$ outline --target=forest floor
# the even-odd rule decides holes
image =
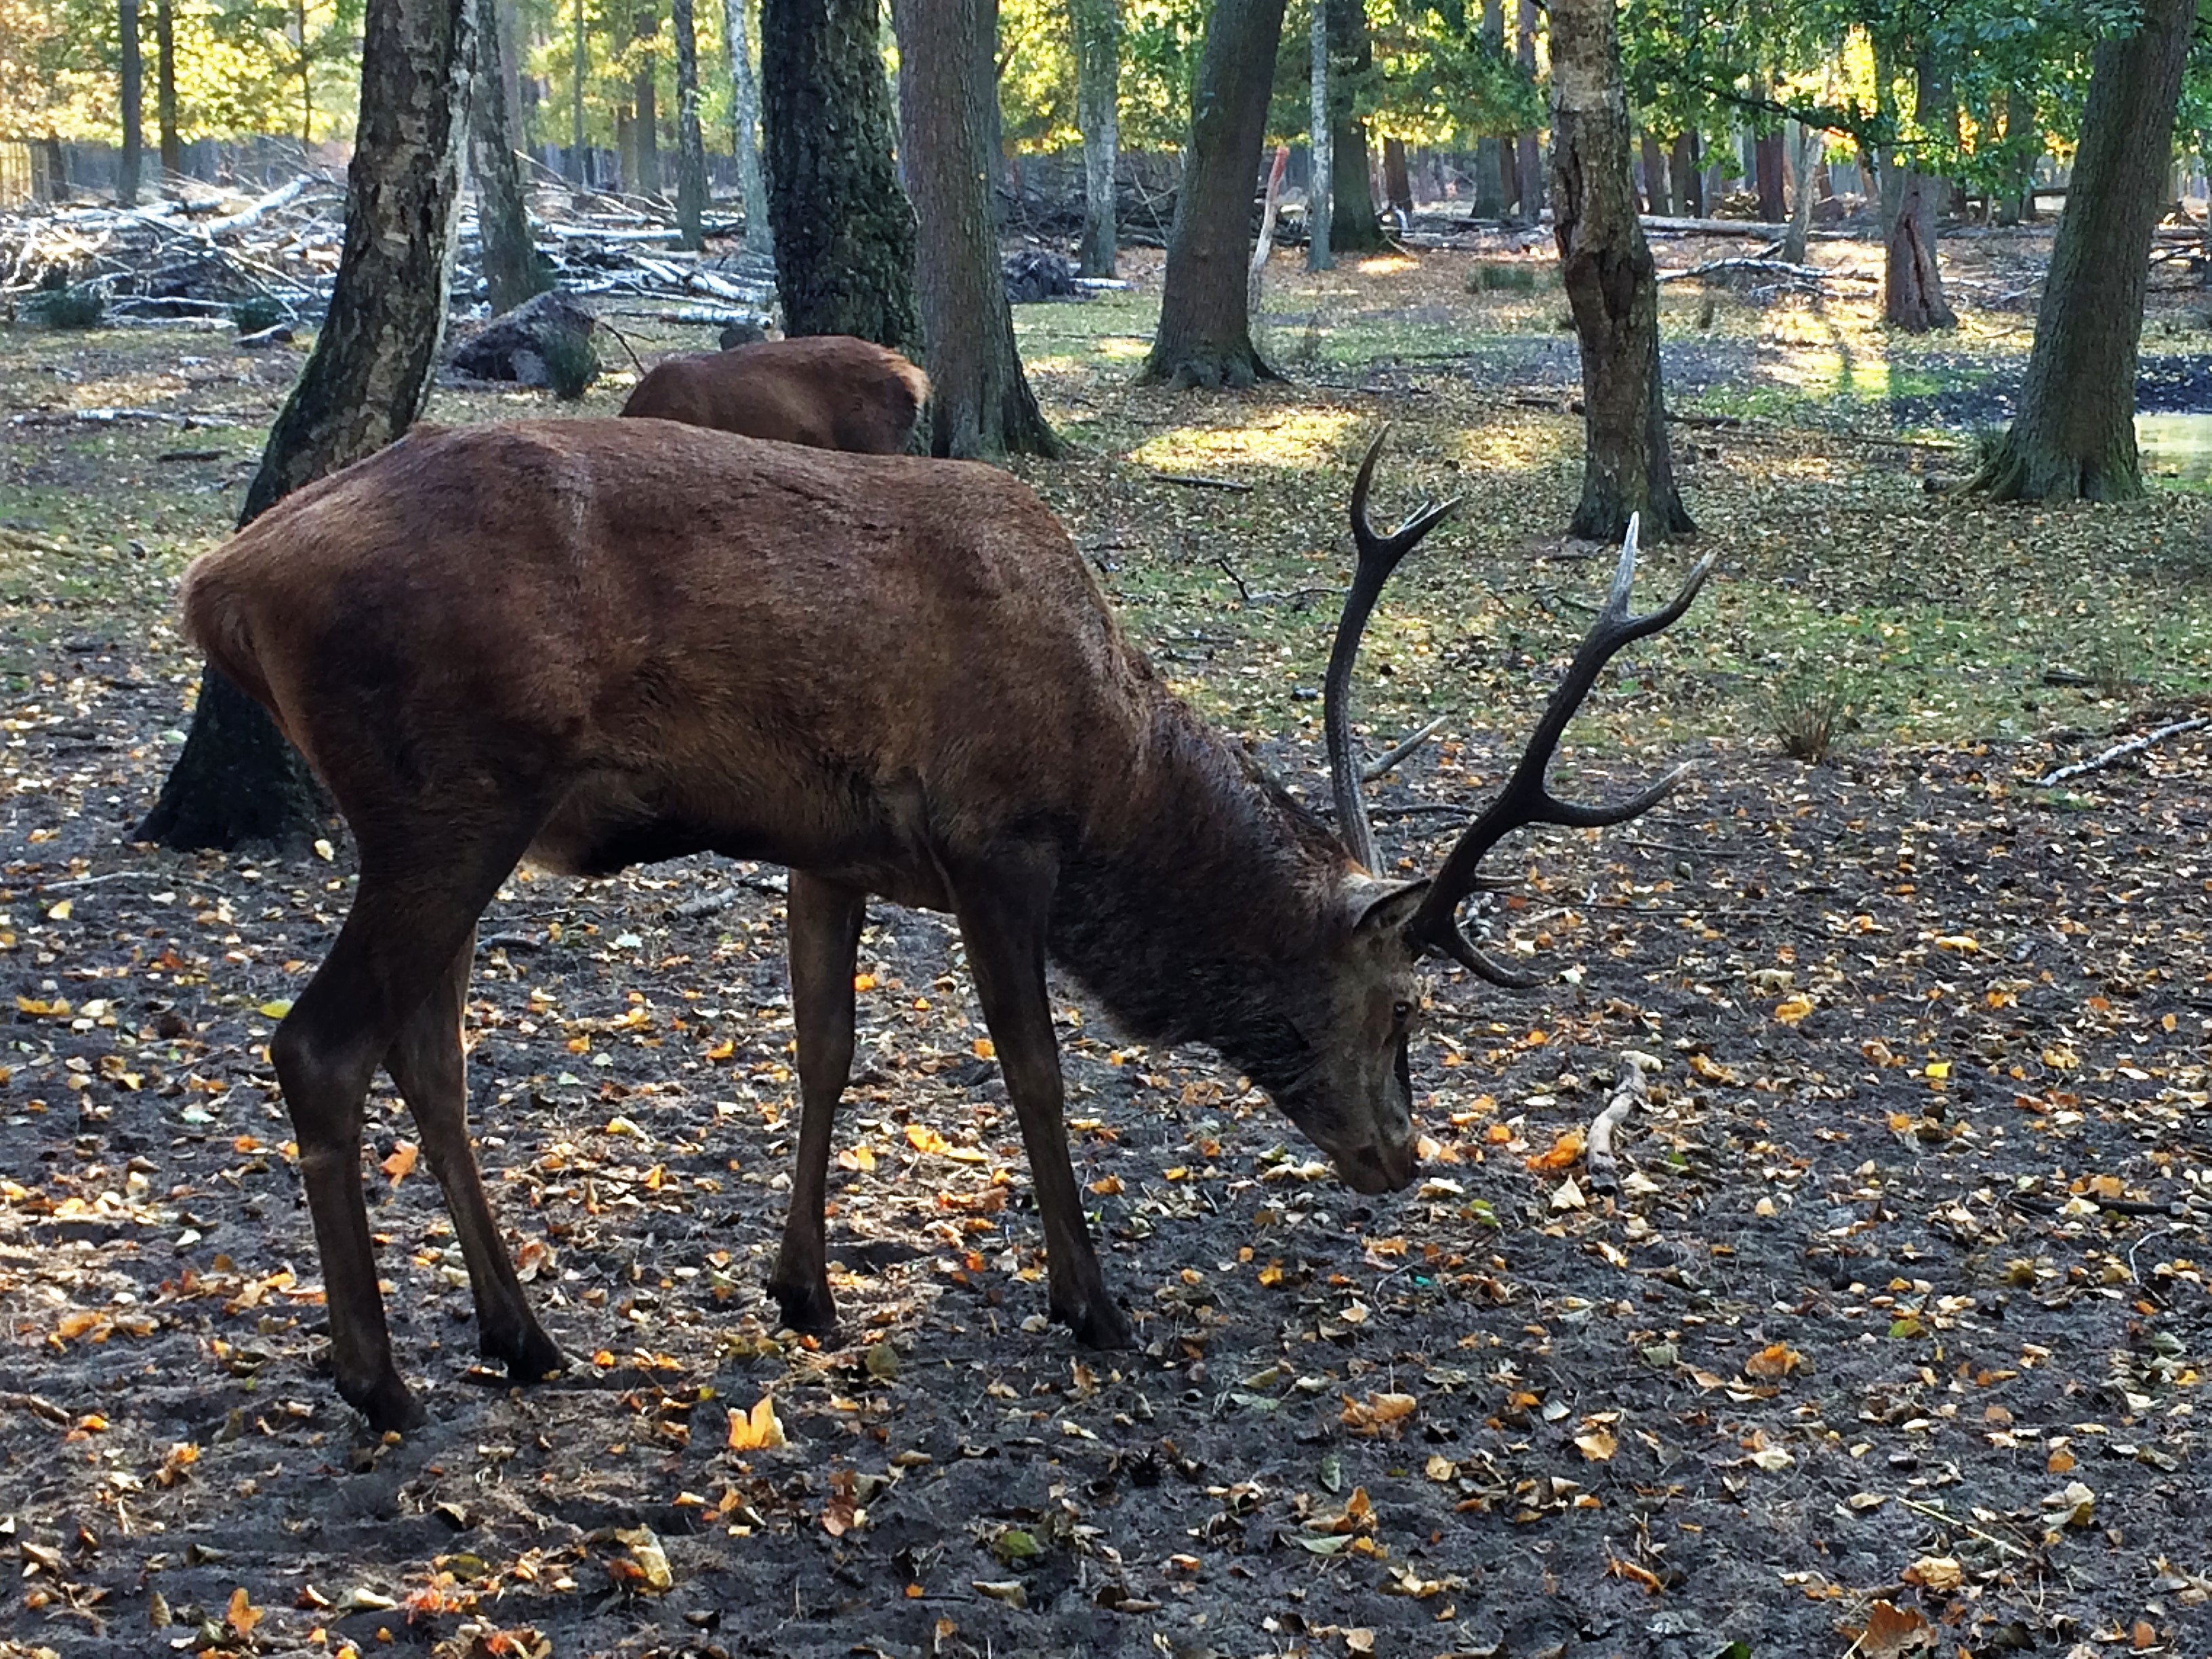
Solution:
[[[301,859],[167,854],[130,839],[180,739],[198,666],[172,624],[177,573],[223,533],[297,359],[178,329],[0,334],[0,968],[14,1000],[0,1079],[0,1547],[21,1558],[0,1654],[1234,1655],[2212,1654],[2212,728],[2048,788],[2045,770],[2203,708],[2212,680],[2212,547],[2205,497],[2179,477],[2126,507],[2005,509],[1943,495],[2019,378],[2045,235],[1947,239],[1960,331],[1915,342],[1874,324],[1868,243],[1815,243],[1839,278],[1820,301],[1665,290],[1684,489],[1718,574],[1688,618],[1607,674],[1559,768],[1585,793],[1701,757],[1694,781],[1627,830],[1538,836],[1498,862],[1527,879],[1489,923],[1501,946],[1564,970],[1524,994],[1437,974],[1413,1073],[1427,1167],[1408,1193],[1364,1200],[1340,1187],[1270,1104],[1203,1052],[1130,1049],[1059,987],[1077,1169],[1142,1350],[1087,1355],[1042,1321],[1041,1240],[1014,1125],[947,921],[880,906],[863,941],[860,1060],[839,1136],[830,1237],[845,1340],[780,1337],[759,1290],[782,1218],[794,1109],[777,872],[693,860],[595,884],[518,874],[489,915],[469,1020],[480,1156],[568,1374],[521,1390],[478,1371],[459,1252],[400,1105],[379,1085],[365,1167],[398,1352],[433,1420],[398,1442],[368,1437],[320,1364],[319,1273],[265,1041],[343,917],[351,864],[343,830]],[[1240,398],[1130,389],[1157,301],[1157,260],[1133,256],[1130,295],[1020,313],[1033,377],[1077,455],[1021,469],[1062,514],[1140,641],[1208,716],[1254,740],[1296,789],[1325,797],[1315,690],[1347,560],[1343,500],[1366,435],[1395,422],[1377,508],[1445,491],[1468,498],[1385,598],[1360,690],[1373,748],[1437,714],[1443,732],[1377,793],[1388,858],[1425,868],[1513,755],[1600,592],[1610,552],[1559,538],[1580,472],[1575,360],[1556,289],[1479,290],[1486,253],[1382,257],[1316,279],[1277,259],[1264,326],[1292,379]],[[1614,1191],[1592,1179],[1580,1142],[1628,1054],[1657,1064]],[[2211,345],[2202,290],[2159,292],[2145,349],[2183,374]],[[532,393],[441,388],[439,419],[566,414]],[[1663,548],[1642,585],[1665,592],[1683,557]]]

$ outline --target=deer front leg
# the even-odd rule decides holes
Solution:
[[[836,1329],[835,1304],[827,1279],[825,1225],[826,1182],[836,1107],[848,1080],[854,1044],[854,974],[866,897],[865,892],[793,871],[788,878],[788,951],[802,1107],[799,1143],[789,1207],[775,1268],[768,1285],[787,1328],[809,1334],[826,1337]]]
[[[1030,855],[981,870],[955,889],[957,914],[982,1008],[1021,1127],[1047,1245],[1050,1313],[1091,1349],[1125,1349],[1136,1345],[1128,1318],[1109,1294],[1086,1222],[1068,1152],[1063,1119],[1064,1090],[1045,975],[1046,929],[1055,873],[1048,859]]]
[[[565,1366],[565,1359],[527,1304],[482,1182],[467,1132],[465,1062],[460,1036],[460,1021],[474,955],[473,928],[451,967],[407,1022],[386,1057],[386,1066],[416,1120],[427,1161],[444,1194],[470,1277],[482,1355],[503,1363],[511,1378],[533,1382]]]

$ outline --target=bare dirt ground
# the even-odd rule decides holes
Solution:
[[[1498,861],[1528,876],[1492,927],[1565,975],[1522,995],[1437,974],[1414,1074],[1429,1159],[1414,1190],[1365,1200],[1337,1186],[1285,1119],[1203,1052],[1131,1050],[1060,988],[1077,1170],[1143,1350],[1093,1356],[1042,1323],[1042,1246],[1014,1125],[948,923],[881,907],[863,943],[861,1057],[839,1137],[830,1237],[845,1339],[818,1346],[776,1334],[759,1289],[781,1219],[795,1107],[775,871],[694,861],[597,884],[517,877],[486,919],[470,1029],[479,1153],[568,1373],[523,1390],[476,1369],[465,1276],[403,1109],[380,1091],[364,1164],[400,1357],[434,1419],[400,1443],[369,1438],[322,1371],[319,1271],[265,1040],[344,914],[349,855],[179,857],[128,840],[171,755],[191,666],[165,621],[180,556],[214,538],[280,379],[186,339],[127,397],[124,344],[10,343],[6,415],[173,393],[241,422],[210,437],[9,426],[0,959],[13,1002],[0,1093],[0,1540],[21,1558],[0,1652],[532,1655],[1643,1655],[2212,1652],[2212,1500],[2204,1475],[2212,1273],[2212,732],[2051,788],[2036,774],[2191,706],[2196,658],[2042,677],[2032,655],[1943,659],[1968,702],[1940,743],[1871,730],[1816,767],[1772,752],[1759,621],[1798,603],[1939,623],[1966,611],[1951,565],[2028,588],[2031,620],[2074,604],[2027,532],[2094,547],[2169,612],[2202,600],[2201,509],[2184,496],[2104,514],[1926,515],[1915,453],[1697,433],[1692,480],[1723,565],[1715,598],[1600,692],[1576,787],[1621,787],[1685,751],[1713,763],[1650,819],[1608,836],[1542,837]],[[1379,801],[1389,854],[1422,868],[1506,763],[1581,623],[1600,560],[1551,539],[1573,477],[1557,426],[1445,368],[1233,404],[1136,397],[1074,368],[1041,377],[1091,458],[1039,478],[1152,649],[1300,788],[1324,795],[1305,694],[1334,603],[1295,596],[1334,529],[1273,541],[1340,511],[1340,437],[1389,414],[1424,480],[1456,453],[1468,563],[1439,565],[1377,639],[1377,730],[1431,706],[1455,719]],[[1579,1144],[1631,1052],[1657,1064],[1608,1192]],[[1176,491],[1145,471],[1188,452],[1259,493]],[[1790,529],[1833,505],[1844,553],[1813,558]],[[1853,660],[1895,684],[1925,672],[1908,653]]]

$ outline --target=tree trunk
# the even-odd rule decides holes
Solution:
[[[1894,161],[1883,170],[1895,179],[1885,179],[1884,205],[1888,209],[1883,289],[1885,322],[1911,333],[1955,327],[1958,320],[1945,295],[1937,258],[1938,211],[1948,188],[1939,176],[1922,172],[1907,161]],[[1922,50],[1917,64],[1917,118],[1923,130],[1943,100],[1929,51]]]
[[[1507,185],[1511,162],[1511,148],[1492,135],[1477,139],[1474,165],[1474,199],[1472,216],[1478,219],[1493,221],[1502,218],[1512,199]],[[1483,0],[1480,36],[1483,52],[1493,57],[1504,52],[1504,0]]]
[[[900,55],[899,97],[906,172],[918,225],[915,276],[932,386],[930,453],[938,458],[974,459],[1018,453],[1057,455],[1060,447],[1030,394],[1016,349],[991,202],[991,173],[983,165],[991,131],[984,104],[996,99],[997,0],[894,0],[893,15]]]
[[[1501,191],[1501,219],[1511,219],[1518,216],[1522,194],[1520,183],[1519,148],[1516,140],[1509,137],[1499,140]]]
[[[156,0],[155,18],[157,65],[157,113],[161,164],[166,175],[182,172],[181,144],[178,124],[173,0]]]
[[[1670,150],[1670,167],[1673,200],[1677,211],[1686,217],[1704,217],[1706,202],[1702,190],[1698,135],[1692,130],[1678,134]]]
[[[1391,207],[1408,220],[1415,206],[1403,140],[1393,136],[1385,138],[1383,145],[1383,167],[1386,193]]]
[[[574,0],[572,30],[572,139],[568,173],[574,205],[581,208],[585,193],[590,185],[586,112],[586,86],[588,66],[588,41],[583,0]]]
[[[441,342],[460,197],[460,161],[472,58],[471,0],[368,0],[365,15],[359,126],[349,181],[344,243],[328,311],[303,373],[275,422],[240,518],[242,527],[293,489],[371,454],[398,437],[422,411]],[[308,772],[259,706],[211,670],[206,673],[185,748],[137,837],[177,848],[231,848],[247,841],[301,841],[319,827],[320,798]]]
[[[1335,80],[1332,100],[1334,112],[1331,135],[1331,207],[1330,249],[1334,252],[1381,252],[1389,245],[1379,222],[1370,179],[1367,124],[1358,113],[1347,81],[1364,77],[1373,64],[1372,40],[1363,0],[1316,0],[1326,14],[1333,65],[1347,72]]]
[[[677,213],[681,247],[696,252],[704,247],[703,221],[707,195],[707,176],[700,117],[696,28],[692,0],[672,0],[672,23],[675,47],[678,105]]]
[[[1531,130],[1519,135],[1516,143],[1516,173],[1520,191],[1519,216],[1524,223],[1533,226],[1539,222],[1544,209],[1545,184],[1539,134]],[[1524,74],[1533,82],[1537,73],[1535,34],[1540,12],[1538,0],[1517,0],[1516,58]]]
[[[2135,33],[2098,45],[2066,203],[2057,232],[2017,416],[1996,454],[1973,483],[2001,500],[2123,500],[2143,495],[2134,425],[2137,357],[2153,233],[2168,200],[2167,173],[2181,80],[2197,9],[2195,0],[2146,0]]]
[[[1285,0],[1216,0],[1208,20],[1193,98],[1192,136],[1170,233],[1158,330],[1139,380],[1183,386],[1245,387],[1260,377],[1276,378],[1251,343],[1247,294],[1251,209]]]
[[[475,70],[471,87],[469,155],[477,196],[479,238],[489,302],[495,315],[513,309],[550,285],[532,240],[514,138],[513,110],[507,100],[496,0],[474,0]]]
[[[2038,147],[2033,100],[2017,87],[2006,91],[2004,104],[2005,137],[2008,148],[2016,153],[2016,161],[2011,186],[1996,200],[1995,218],[2000,225],[2014,225],[2033,219],[2032,188],[2037,149],[2030,147],[2032,140]]]
[[[1654,216],[1670,216],[1672,213],[1668,160],[1655,135],[1647,129],[1641,136],[1641,150],[1645,183],[1646,210]]]
[[[1784,134],[1778,130],[1754,134],[1753,148],[1758,210],[1762,222],[1782,223],[1788,215]]]
[[[1788,122],[1784,133],[1785,156],[1790,167],[1789,182],[1790,213],[1782,254],[1788,263],[1802,264],[1806,260],[1814,198],[1814,161],[1825,142],[1823,134],[1805,128],[1800,122]]]
[[[119,0],[119,98],[122,133],[115,197],[119,206],[133,206],[137,202],[141,182],[143,149],[143,74],[140,49],[138,0]]]
[[[1616,540],[1625,533],[1631,514],[1640,514],[1644,537],[1653,541],[1694,530],[1673,482],[1659,371],[1656,268],[1638,216],[1631,166],[1629,124],[1613,0],[1551,0],[1549,9],[1554,128],[1553,184],[1555,236],[1581,350],[1586,424],[1586,478],[1570,533],[1591,539]]]
[[[899,349],[920,349],[914,289],[915,219],[893,167],[894,129],[880,49],[878,0],[762,0],[761,18],[765,153],[780,298],[788,334],[848,333]]]
[[[1309,34],[1310,77],[1309,131],[1311,157],[1308,195],[1308,270],[1318,271],[1334,268],[1331,241],[1332,199],[1332,140],[1334,118],[1330,100],[1330,71],[1328,8],[1323,0],[1312,0]]]
[[[1116,215],[1119,71],[1121,30],[1119,0],[1070,0],[1069,6],[1077,79],[1078,119],[1083,143],[1085,167],[1085,220],[1079,252],[1079,270],[1086,276],[1111,277],[1116,274],[1118,254]]]
[[[653,43],[642,52],[634,76],[632,143],[635,153],[634,194],[658,195],[662,190],[659,149],[657,98],[657,51],[659,26],[657,6],[648,5],[636,10],[634,25],[635,40]]]
[[[759,94],[755,76],[749,28],[750,9],[748,0],[724,0],[725,41],[732,90],[732,112],[733,149],[744,210],[745,241],[750,252],[773,255],[769,204],[759,143]]]

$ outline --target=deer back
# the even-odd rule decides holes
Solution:
[[[759,342],[725,351],[666,359],[643,375],[621,414],[674,421],[760,438],[855,453],[895,454],[906,451],[920,410],[928,395],[928,380],[921,369],[896,351],[848,336],[822,336]]]

